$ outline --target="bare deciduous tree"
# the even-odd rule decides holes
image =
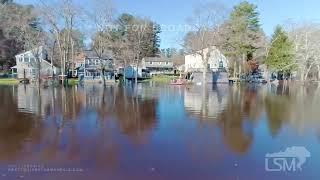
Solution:
[[[152,42],[153,30],[153,26],[152,22],[147,19],[143,19],[137,18],[132,21],[129,28],[128,26],[128,40],[129,44],[128,44],[133,53],[134,57],[134,63],[136,67],[135,79],[135,83],[137,83],[138,79],[138,67],[140,66],[142,59],[148,55],[148,51]]]
[[[93,20],[94,24],[94,29],[96,33],[93,38],[92,47],[95,53],[100,60],[101,77],[102,77],[104,85],[106,84],[105,77],[105,72],[107,68],[108,70],[109,64],[109,63],[104,60],[105,55],[106,56],[110,56],[111,55],[110,51],[112,47],[112,26],[115,10],[113,2],[110,0],[106,1],[98,0],[94,0],[93,2],[94,8],[94,12],[90,13],[91,12],[88,13],[89,19]]]
[[[203,66],[203,81],[206,82],[206,75],[208,71],[207,65],[209,61],[210,57],[212,53],[215,49],[215,47],[219,41],[218,39],[221,27],[226,17],[227,12],[225,6],[219,2],[209,3],[203,4],[197,7],[194,11],[194,16],[188,19],[188,20],[193,29],[194,30],[186,35],[184,42],[184,47],[187,53],[193,54],[201,57],[202,62]]]
[[[318,79],[320,79],[320,25],[313,23],[304,23],[302,24],[292,23],[287,27],[289,27],[288,32],[290,39],[294,42],[295,58],[295,62],[291,66],[297,65],[300,76],[300,81],[304,81],[308,80],[311,70],[317,72]]]
[[[40,4],[38,8],[42,15],[42,17],[46,22],[51,30],[55,38],[55,41],[58,47],[59,58],[61,69],[61,74],[62,80],[65,80],[66,73],[69,71],[70,59],[72,62],[72,58],[76,52],[73,52],[74,46],[74,42],[73,31],[75,27],[75,23],[79,10],[73,2],[72,0],[60,0],[57,5],[50,5],[42,0],[39,0]]]

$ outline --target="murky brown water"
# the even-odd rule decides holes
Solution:
[[[39,90],[31,85],[7,86],[0,86],[0,179],[125,179],[141,180],[146,179],[245,179],[319,179],[320,174],[318,170],[320,159],[320,89],[316,85],[307,87],[292,85],[287,87],[281,86],[229,86],[225,85],[203,88],[199,86],[181,87],[141,84],[135,88],[129,86],[125,88],[114,86],[104,88],[100,85],[90,85],[66,88],[49,88]],[[305,147],[311,154],[303,165],[301,170],[294,171],[293,167],[285,172],[266,171],[266,154],[283,151],[292,146]],[[280,167],[269,159],[268,169],[276,169]]]

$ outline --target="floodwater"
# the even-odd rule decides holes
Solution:
[[[205,88],[198,86],[181,86],[158,85],[150,83],[136,86],[106,86],[90,84],[65,88],[48,88],[39,90],[31,85],[7,86],[0,86],[0,179],[78,179],[106,180],[104,179],[142,180],[219,179],[235,180],[264,179],[320,179],[320,173],[318,169],[320,160],[320,88],[316,85],[307,86],[295,85],[284,86],[264,85],[231,86],[227,85],[209,86]],[[280,151],[284,152],[276,157],[266,156]]]

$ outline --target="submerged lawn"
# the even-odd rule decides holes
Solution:
[[[68,79],[68,85],[77,85],[79,82],[79,80],[75,78],[71,78],[73,79]]]
[[[9,78],[0,78],[0,85],[12,85],[19,84],[19,81],[17,79]]]
[[[157,75],[155,76],[154,76],[150,79],[146,81],[151,81],[159,83],[167,83],[172,82],[170,81],[174,79],[178,77],[166,75]]]

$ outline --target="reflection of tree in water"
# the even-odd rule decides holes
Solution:
[[[290,111],[289,109],[290,107],[290,102],[288,98],[289,97],[283,96],[267,95],[265,98],[265,109],[268,121],[269,129],[270,131],[272,136],[276,136],[281,128],[283,123],[283,121],[288,120]]]
[[[222,130],[222,134],[224,142],[228,145],[230,149],[238,153],[245,153],[251,145],[253,136],[253,126],[254,120],[258,119],[262,111],[261,104],[258,100],[257,95],[256,88],[252,87],[243,87],[245,88],[232,87],[230,89],[230,93],[227,107],[220,113],[218,117],[219,121],[219,125]],[[245,118],[248,117],[249,119]]]
[[[185,93],[185,105],[191,116],[196,116],[200,123],[207,125],[214,123],[221,128],[223,141],[228,145],[231,150],[240,153],[245,153],[250,146],[253,136],[253,129],[256,122],[261,116],[263,109],[263,100],[258,92],[259,92],[259,87],[250,85],[246,86],[228,86],[220,85],[218,86],[213,86],[212,93],[207,89],[201,88],[203,89],[187,89]],[[202,106],[196,106],[197,104]]]
[[[83,88],[79,87],[65,88],[53,88],[41,89],[40,96],[34,94],[33,87],[28,86],[26,92],[23,88],[15,95],[13,95],[12,87],[5,88],[1,87],[0,94],[3,98],[3,102],[0,106],[0,113],[2,114],[0,130],[0,160],[23,159],[38,159],[45,163],[80,163],[85,159],[90,159],[96,166],[103,167],[109,166],[114,167],[117,160],[117,152],[121,145],[118,140],[122,139],[121,133],[139,141],[147,137],[146,133],[154,127],[156,123],[156,101],[138,98],[134,93],[130,96],[121,88],[115,86],[103,87],[95,85],[94,87]],[[19,112],[18,102],[17,96],[21,98],[23,107],[27,113]],[[95,127],[87,127],[82,125],[92,125],[91,121],[97,123]],[[28,107],[29,99],[33,102],[32,107]],[[117,125],[122,132],[120,132],[112,125]],[[89,118],[83,120],[82,116]],[[96,116],[90,116],[87,114],[93,114]]]
[[[53,88],[52,91],[55,91],[51,94],[55,94],[52,101],[52,105],[51,103],[47,106],[47,110],[46,114],[53,117],[58,118],[60,118],[65,124],[65,121],[72,122],[77,120],[84,105],[84,94],[82,91],[78,90],[74,87],[69,87],[71,88]]]
[[[260,94],[258,92],[260,91],[261,87],[260,87],[255,84],[250,84],[242,88],[242,90],[240,90],[242,94],[241,96],[243,99],[241,103],[242,105],[243,113],[250,121],[254,122],[258,120],[261,116],[261,114],[263,111],[263,101]]]
[[[296,129],[301,131],[300,129],[305,128],[308,123],[310,128],[311,126],[319,124],[318,118],[319,120],[320,112],[315,108],[320,106],[320,100],[319,95],[320,89],[312,86],[301,86],[292,84],[288,86],[288,84],[281,85],[273,87],[273,90],[264,93],[263,89],[260,90],[259,87],[251,86],[245,86],[238,89],[234,85],[231,89],[228,101],[228,105],[219,117],[221,127],[223,131],[224,141],[228,144],[230,148],[237,152],[244,152],[248,149],[252,139],[252,129],[256,121],[261,118],[262,111],[266,113],[266,120],[268,124],[270,133],[273,137],[277,135],[284,124],[290,125]],[[246,126],[249,127],[249,134],[247,131]],[[263,86],[261,88],[266,88],[269,86]]]
[[[148,100],[139,98],[133,93],[129,92],[121,87],[105,87],[103,93],[102,102],[101,106],[97,110],[100,119],[105,119],[107,115],[114,117],[119,125],[120,129],[123,133],[128,135],[134,138],[141,138],[146,131],[151,130],[155,126],[156,122],[156,101],[153,99]]]

